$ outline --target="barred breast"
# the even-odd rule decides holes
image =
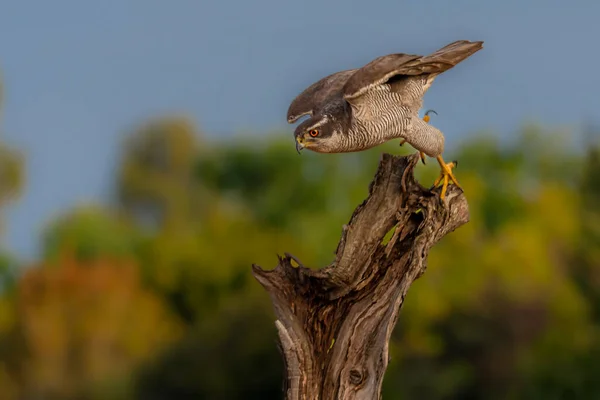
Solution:
[[[431,83],[430,79],[420,78],[418,79],[405,79],[401,81],[376,87],[364,94],[359,107],[353,107],[353,121],[348,140],[349,151],[354,151],[367,149],[397,138],[404,138],[410,144],[417,149],[432,157],[439,155],[444,149],[444,138],[442,132],[421,120],[417,113],[422,107],[422,97],[424,92]]]

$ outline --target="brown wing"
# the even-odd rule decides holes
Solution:
[[[425,74],[439,74],[453,67],[482,48],[483,41],[473,42],[463,40],[452,43],[427,56],[410,55],[401,53],[388,55],[377,58],[360,69],[350,77],[344,86],[343,91],[345,100],[350,100],[359,97],[372,88],[383,84],[392,78],[400,75],[411,76]]]
[[[287,116],[288,123],[292,123],[302,116],[308,114],[313,114],[314,110],[319,108],[322,104],[334,95],[339,94],[350,76],[355,73],[358,69],[352,69],[338,72],[330,75],[313,84],[306,89],[293,100],[288,109]]]

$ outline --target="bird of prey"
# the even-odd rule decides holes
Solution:
[[[287,117],[288,123],[295,123],[301,116],[309,115],[309,118],[299,124],[294,131],[298,153],[304,148],[321,153],[337,153],[362,151],[396,138],[408,143],[419,151],[423,160],[425,155],[436,158],[441,168],[441,174],[433,186],[443,182],[440,198],[444,199],[449,181],[460,187],[452,172],[455,162],[445,163],[442,157],[444,149],[444,137],[441,131],[429,124],[428,114],[422,119],[417,115],[423,104],[423,96],[438,75],[450,69],[482,48],[484,42],[460,40],[452,43],[427,56],[399,53],[386,55],[375,59],[361,68],[341,71],[330,75],[311,85],[296,97],[289,106]]]

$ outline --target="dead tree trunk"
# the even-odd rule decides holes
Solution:
[[[444,201],[440,201],[439,190],[427,191],[414,180],[413,171],[419,156],[395,157],[384,153],[370,188],[368,198],[356,208],[348,225],[344,226],[334,263],[318,271],[306,268],[293,256],[286,254],[274,270],[266,271],[253,264],[253,274],[271,296],[277,318],[275,322],[286,367],[284,391],[286,400],[380,399],[383,377],[388,364],[388,343],[406,293],[414,280],[421,276],[426,268],[426,258],[431,247],[443,237],[468,221],[469,215],[467,202],[461,190],[451,185]],[[387,243],[383,243],[384,238],[393,228],[393,234]]]

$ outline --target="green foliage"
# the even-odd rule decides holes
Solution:
[[[65,254],[72,255],[79,261],[88,261],[107,258],[111,259],[130,258],[134,257],[136,248],[140,246],[141,238],[136,229],[114,213],[99,207],[88,206],[76,209],[62,216],[52,223],[47,229],[44,236],[43,250],[44,258],[51,263],[60,263],[61,259]]]
[[[8,254],[0,252],[0,295],[12,289],[16,280],[17,276],[16,269],[16,261],[11,257]]]
[[[69,384],[74,397],[90,394],[102,399],[164,399],[192,397],[202,399],[281,399],[282,371],[269,299],[249,272],[253,262],[268,268],[275,266],[275,254],[289,251],[311,267],[322,267],[331,261],[341,230],[355,207],[364,199],[382,151],[408,154],[415,150],[392,143],[359,154],[321,155],[308,152],[297,155],[288,134],[208,143],[186,119],[169,117],[143,126],[126,142],[116,180],[117,203],[110,207],[76,209],[60,217],[46,230],[42,264],[30,267],[35,279],[12,275],[16,291],[0,300],[0,349],[13,349],[0,355],[0,384],[18,381],[17,388],[48,381],[22,371],[15,359],[26,359],[31,370],[48,368],[47,354],[58,357],[74,351],[102,361],[101,368],[81,367],[81,375],[58,369],[52,372]],[[384,382],[384,397],[398,399],[484,398],[489,399],[552,398],[586,399],[600,397],[597,377],[600,372],[600,222],[600,151],[591,146],[584,156],[571,149],[567,134],[527,125],[512,141],[500,141],[491,135],[478,135],[444,156],[460,161],[456,173],[469,201],[472,220],[433,248],[426,273],[410,290],[391,343],[391,363]],[[37,321],[45,320],[52,337],[63,338],[64,310],[69,310],[81,336],[61,342],[46,341],[35,329]],[[121,358],[83,350],[81,343],[125,346],[133,352]],[[430,185],[440,171],[435,160],[428,159],[427,166],[419,165],[415,174],[425,187]],[[139,309],[139,313],[128,314],[135,325],[163,327],[161,332],[127,331],[118,311]],[[117,375],[108,372],[112,362]],[[86,306],[95,311],[87,317]]]
[[[131,135],[125,145],[118,176],[117,193],[120,207],[145,228],[178,231],[203,215],[200,199],[199,187],[193,178],[193,164],[195,160],[198,144],[194,126],[185,118],[169,118],[150,122]]]
[[[241,399],[281,399],[283,379],[283,363],[276,349],[276,334],[268,301],[246,296],[221,307],[219,314],[204,319],[202,324],[189,331],[187,337],[168,351],[158,363],[151,365],[142,372],[138,388],[139,398],[151,400],[190,398],[218,400]]]
[[[21,154],[14,149],[0,142],[0,206],[15,198],[20,192],[23,182],[24,177],[23,174],[23,158]]]
[[[0,141],[0,238],[1,240],[4,227],[2,213],[4,206],[11,201],[15,200],[19,196],[24,184],[24,159],[22,154],[15,149]],[[1,116],[3,101],[3,90],[2,81],[0,78],[0,118]]]

